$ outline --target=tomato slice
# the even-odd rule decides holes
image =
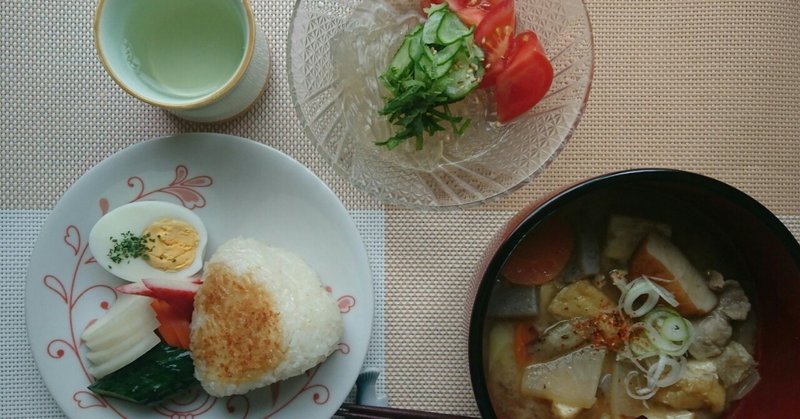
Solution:
[[[474,36],[476,44],[484,51],[485,57],[484,65],[485,71],[480,87],[487,88],[495,85],[497,77],[506,67],[512,48],[516,26],[514,4],[513,0],[503,0],[492,8],[477,27]]]
[[[497,77],[496,82],[495,97],[499,123],[507,122],[526,112],[538,103],[545,95],[549,89],[553,79],[553,69],[551,63],[545,55],[541,45],[534,33],[528,31],[519,34],[514,40],[511,55],[505,68]]]
[[[439,4],[444,2],[446,0],[421,0],[420,3],[420,9],[423,13],[423,15],[425,14],[424,10],[428,8],[433,4]]]
[[[421,0],[420,5],[423,10],[433,4],[438,4],[446,1],[450,9],[458,15],[462,22],[469,26],[477,26],[494,6],[504,0]]]
[[[504,0],[447,0],[451,8],[461,19],[467,26],[478,26],[481,22],[493,7]]]

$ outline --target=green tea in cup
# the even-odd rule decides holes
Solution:
[[[200,121],[212,121],[230,118],[246,109],[258,96],[263,89],[269,70],[268,54],[265,38],[255,23],[251,7],[246,0],[100,0],[95,19],[95,40],[101,60],[113,79],[130,94],[146,102],[165,108],[182,117]]]

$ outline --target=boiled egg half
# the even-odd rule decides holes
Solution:
[[[89,243],[90,249],[97,263],[112,274],[127,281],[136,282],[146,279],[182,279],[187,278],[199,272],[203,265],[203,258],[208,239],[206,228],[199,217],[185,207],[170,203],[158,201],[142,201],[123,205],[105,214],[95,225],[90,232]]]

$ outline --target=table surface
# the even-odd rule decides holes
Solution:
[[[2,56],[0,67],[0,222],[2,226],[0,280],[0,369],[0,417],[58,417],[63,415],[43,384],[29,351],[25,328],[23,296],[28,259],[43,220],[67,188],[86,171],[115,152],[146,139],[182,132],[220,132],[248,138],[289,154],[316,173],[339,196],[360,224],[377,275],[379,315],[370,360],[383,370],[383,387],[392,406],[477,415],[469,380],[461,318],[472,273],[489,239],[517,210],[551,190],[591,176],[627,168],[666,167],[694,171],[725,181],[754,196],[778,215],[796,236],[800,233],[800,5],[796,0],[663,0],[657,2],[626,0],[586,0],[597,46],[594,81],[586,112],[574,136],[554,163],[537,179],[498,201],[466,211],[425,212],[384,205],[346,185],[320,157],[303,133],[291,103],[286,68],[286,41],[293,4],[292,0],[252,0],[259,24],[266,30],[274,69],[265,95],[242,118],[216,125],[192,124],[129,97],[110,80],[96,58],[90,30],[94,1],[4,0],[0,6]]]

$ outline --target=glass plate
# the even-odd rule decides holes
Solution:
[[[420,20],[418,0],[409,0],[380,1],[326,0],[297,0],[288,41],[288,68],[290,88],[297,113],[308,136],[337,173],[359,189],[382,201],[418,209],[457,208],[480,204],[514,190],[535,177],[558,155],[576,128],[587,101],[592,79],[594,59],[591,25],[582,0],[515,0],[518,31],[534,29],[554,67],[554,79],[548,94],[534,108],[509,123],[497,124],[492,93],[478,89],[453,108],[457,113],[471,118],[472,123],[463,136],[440,134],[426,141],[422,151],[416,151],[412,140],[391,151],[373,143],[391,137],[393,128],[377,111],[382,107],[385,93],[378,80],[407,31]],[[386,25],[380,16],[391,16],[396,23]]]

